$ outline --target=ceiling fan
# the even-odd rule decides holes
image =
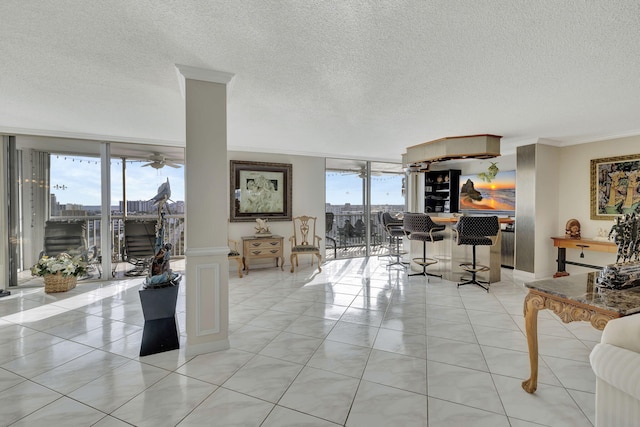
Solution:
[[[155,169],[160,169],[166,166],[177,168],[181,167],[174,160],[168,159],[164,156],[158,153],[154,153],[147,158],[148,163],[142,165],[143,167],[150,166]]]

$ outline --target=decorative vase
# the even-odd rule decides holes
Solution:
[[[76,287],[77,281],[77,276],[64,276],[59,272],[55,274],[48,274],[44,276],[45,288],[45,293],[50,293],[63,292],[67,291]]]

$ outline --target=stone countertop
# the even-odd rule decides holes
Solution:
[[[581,274],[562,277],[551,279],[546,279],[525,283],[527,288],[570,300],[578,302],[601,309],[616,312],[623,316],[640,313],[640,286],[621,290],[606,289],[598,288],[596,284],[597,271],[591,273]]]

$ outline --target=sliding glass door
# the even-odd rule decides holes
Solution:
[[[73,233],[80,243],[64,251],[80,251],[91,264],[91,277],[109,279],[115,272],[118,265],[123,272],[126,266],[122,262],[123,221],[127,218],[144,219],[157,219],[157,208],[150,200],[157,194],[159,186],[170,180],[172,192],[169,202],[165,238],[173,244],[173,257],[184,255],[184,186],[183,149],[176,147],[142,146],[138,144],[108,143],[63,140],[41,137],[5,137],[3,141],[8,165],[6,174],[15,185],[7,194],[10,210],[7,235],[9,241],[7,258],[9,286],[15,286],[31,280],[30,268],[43,255],[56,252],[49,244],[62,234]],[[110,194],[110,206],[102,207],[105,192]],[[101,267],[112,267],[106,275]],[[102,165],[107,160],[109,164],[105,172]],[[55,238],[48,240],[48,233]]]
[[[379,254],[385,241],[384,231],[380,223],[379,212],[388,211],[404,211],[403,181],[404,175],[400,164],[338,159],[327,159],[326,166],[326,249],[326,259],[359,257]]]

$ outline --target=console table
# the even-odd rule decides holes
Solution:
[[[553,275],[556,277],[568,276],[570,274],[566,270],[566,264],[575,265],[590,268],[599,269],[603,267],[575,262],[566,260],[566,248],[572,249],[587,250],[611,253],[617,253],[617,247],[614,243],[607,241],[595,240],[584,238],[579,239],[563,237],[551,237],[554,243],[554,247],[558,247],[557,266],[557,272]]]
[[[253,259],[275,258],[277,268],[279,260],[281,261],[280,266],[282,271],[284,266],[283,243],[284,237],[277,235],[273,235],[269,237],[262,237],[248,236],[242,237],[243,245],[243,262],[245,269],[245,274],[249,274],[250,260]]]
[[[530,290],[524,301],[524,313],[531,371],[529,379],[522,382],[522,386],[525,391],[532,393],[537,389],[538,365],[538,346],[537,323],[538,310],[550,309],[565,323],[576,321],[589,321],[595,329],[603,330],[610,319],[640,313],[640,287],[635,287],[622,290],[614,290],[610,289],[598,290],[595,285],[597,272],[536,281],[524,284]]]

